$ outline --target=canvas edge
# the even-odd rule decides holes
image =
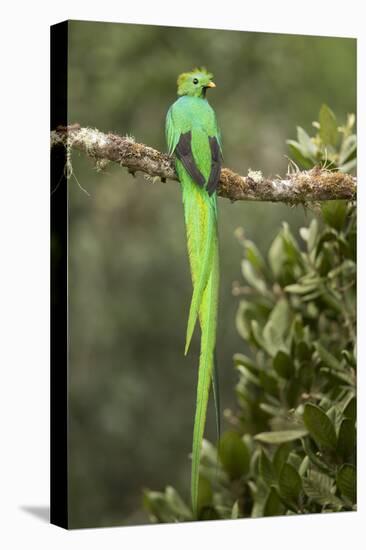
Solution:
[[[50,378],[50,431],[50,523],[67,529],[69,525],[68,494],[68,275],[68,193],[66,177],[64,170],[66,159],[66,151],[62,148],[54,148],[51,153],[50,178],[50,206],[51,218],[50,222],[51,266],[51,335]],[[50,90],[51,94],[50,117],[51,130],[60,125],[66,126],[68,121],[67,99],[68,63],[68,21],[50,26]]]

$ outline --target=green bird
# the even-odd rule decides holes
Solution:
[[[206,89],[216,87],[212,81],[213,75],[202,68],[179,75],[177,83],[179,99],[170,107],[166,117],[166,138],[170,156],[175,155],[175,164],[182,191],[188,250],[193,289],[186,334],[185,354],[187,354],[196,323],[198,318],[201,330],[201,345],[199,362],[196,407],[193,436],[191,482],[191,495],[193,512],[197,517],[200,455],[206,419],[210,385],[212,383],[216,414],[218,437],[220,437],[218,381],[215,354],[219,282],[219,260],[216,192],[220,178],[222,158],[221,139],[215,113],[206,98]]]

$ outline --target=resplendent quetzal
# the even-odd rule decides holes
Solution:
[[[206,98],[206,89],[216,87],[212,80],[213,75],[202,68],[181,74],[178,78],[178,99],[169,109],[166,119],[166,138],[170,155],[174,154],[176,158],[176,169],[182,190],[189,259],[193,285],[193,291],[186,334],[185,355],[188,350],[197,319],[198,317],[201,330],[201,342],[192,453],[191,492],[193,513],[197,516],[200,454],[205,425],[210,385],[212,383],[215,404],[218,436],[220,432],[217,376],[215,356],[219,279],[219,262],[216,191],[220,177],[222,155],[220,134],[217,123],[215,113]]]

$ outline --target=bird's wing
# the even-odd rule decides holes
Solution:
[[[218,141],[217,137],[208,137],[209,141],[211,153],[211,169],[209,178],[207,184],[207,190],[209,195],[212,195],[217,189],[220,178],[221,170],[222,158],[219,141]]]
[[[187,171],[192,178],[200,187],[204,187],[206,182],[204,177],[199,169],[196,164],[193,154],[191,145],[192,139],[192,132],[188,130],[188,132],[180,134],[180,137],[175,149],[176,156],[180,160]]]
[[[213,111],[213,134],[209,136],[209,140],[211,152],[211,170],[208,182],[207,184],[207,188],[209,195],[213,194],[217,189],[220,178],[222,163],[223,156],[222,151],[222,146],[220,129],[218,125],[216,115]]]

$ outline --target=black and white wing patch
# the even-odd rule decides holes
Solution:
[[[177,157],[182,163],[185,168],[194,181],[201,187],[204,187],[205,183],[205,178],[197,167],[194,160],[191,147],[191,131],[181,134],[177,145],[175,149],[175,153]]]
[[[211,152],[211,170],[209,178],[207,185],[207,191],[209,195],[212,195],[216,190],[218,186],[220,178],[221,168],[222,163],[220,147],[218,141],[216,137],[209,137],[209,141]]]

